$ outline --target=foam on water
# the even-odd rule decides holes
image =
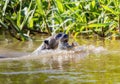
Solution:
[[[100,54],[102,51],[102,53],[106,52],[106,48],[105,50],[101,45],[100,47],[96,47],[92,45],[84,45],[82,46],[77,46],[71,50],[62,50],[58,49],[54,50],[41,50],[38,48],[33,52],[30,54],[26,56],[12,58],[8,58],[0,59],[1,60],[32,60],[37,59],[35,60],[40,60],[40,61],[45,63],[49,61],[49,62],[52,61],[60,61],[58,62],[68,60],[74,58],[74,60],[76,60],[84,58],[86,56],[87,56],[92,53],[95,54]]]

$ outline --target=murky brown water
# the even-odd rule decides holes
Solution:
[[[119,63],[120,55],[120,46],[120,42],[119,40],[115,41],[106,40],[105,42],[97,40],[89,39],[90,40],[84,39],[75,39],[80,45],[81,46],[77,46],[74,50],[67,51],[65,50],[48,50],[40,52],[35,53],[31,53],[40,45],[41,41],[31,42],[19,42],[7,43],[3,41],[0,42],[0,84],[119,84],[120,82],[120,61]]]

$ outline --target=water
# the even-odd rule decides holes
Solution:
[[[118,40],[114,41],[108,40],[104,41],[89,39],[90,40],[84,39],[74,39],[80,44],[79,48],[78,46],[73,50],[69,51],[61,50],[51,50],[40,52],[37,55],[35,54],[28,55],[33,51],[40,45],[41,41],[31,42],[21,42],[6,43],[1,41],[0,44],[0,57],[1,55],[0,62],[0,84],[119,84],[120,82],[120,60],[119,62],[120,56],[120,41]]]

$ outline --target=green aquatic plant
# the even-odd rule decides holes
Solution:
[[[64,32],[68,34],[72,34],[75,37],[80,36],[78,35],[88,36],[88,37],[96,35],[100,37],[105,38],[120,37],[120,5],[119,7],[120,2],[115,0],[104,0],[106,1],[100,0],[74,0],[76,1],[68,0],[30,0],[26,1],[18,0],[20,1],[12,0],[14,1],[6,0],[7,1],[2,0],[1,2],[0,0],[0,7],[3,9],[0,11],[0,15],[1,19],[0,20],[1,28],[4,28],[9,31],[9,24],[15,25],[18,26],[14,28],[14,26],[13,27],[12,29],[14,29],[18,28],[16,32],[17,35],[20,31],[21,32],[23,33],[18,35],[20,35],[20,37],[25,35],[29,37],[31,37],[30,34],[35,34],[35,32],[41,33],[45,33],[50,35],[55,33],[58,32]],[[24,40],[26,39],[23,36]],[[12,21],[12,23],[9,22]],[[6,21],[9,20],[11,21]],[[8,25],[8,28],[5,27],[7,27]]]

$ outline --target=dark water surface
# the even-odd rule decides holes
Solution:
[[[41,41],[31,42],[19,42],[7,43],[3,41],[0,41],[0,84],[120,84],[120,42],[119,40],[113,41],[107,40],[103,42],[104,41],[94,40],[88,39],[90,40],[82,39],[75,39],[80,45],[82,47],[75,49],[77,50],[75,51],[73,50],[69,51],[53,50],[48,51],[40,52],[38,56],[30,55],[31,56],[27,56],[33,51],[40,45]],[[78,50],[78,52],[77,49],[81,49],[82,50]]]

